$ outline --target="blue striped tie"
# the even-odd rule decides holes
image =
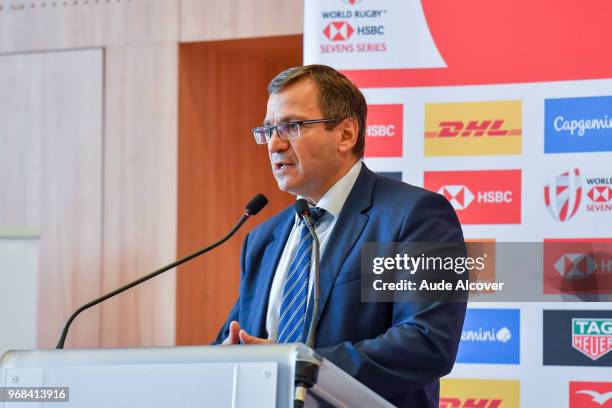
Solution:
[[[285,281],[280,311],[280,315],[277,340],[278,343],[292,343],[303,341],[302,337],[303,333],[306,316],[306,304],[308,296],[308,292],[313,240],[302,219],[300,222],[300,238],[297,250],[288,270],[287,276]],[[326,210],[315,207],[310,209],[312,219],[315,224],[324,214]]]

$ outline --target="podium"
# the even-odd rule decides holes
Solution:
[[[46,406],[95,408],[100,407],[126,408],[145,407],[251,407],[293,407],[293,395],[296,376],[306,376],[312,385],[307,394],[305,407],[393,407],[388,402],[327,360],[320,357],[311,349],[301,344],[272,345],[198,346],[142,348],[9,351],[0,359],[0,387],[67,387],[68,402],[59,403],[21,402],[5,402],[3,406],[24,408]]]

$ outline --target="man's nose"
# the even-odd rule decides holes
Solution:
[[[286,140],[281,139],[278,135],[277,131],[273,131],[271,139],[268,142],[268,149],[271,153],[288,150],[289,146],[289,142]]]

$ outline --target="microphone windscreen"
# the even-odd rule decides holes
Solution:
[[[301,198],[301,199],[296,200],[295,205],[294,203],[294,208],[297,214],[300,219],[306,214],[309,214],[310,212],[308,203],[306,199]]]
[[[246,206],[246,211],[251,215],[255,215],[268,204],[268,199],[262,194],[257,194],[256,196],[252,198]]]

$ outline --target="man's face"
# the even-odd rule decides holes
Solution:
[[[300,127],[300,136],[292,140],[281,140],[275,132],[268,145],[268,149],[272,170],[280,189],[295,195],[301,195],[315,202],[337,181],[337,176],[342,166],[343,158],[338,147],[342,132],[336,127],[331,130],[326,130],[323,123],[318,124],[304,125]],[[319,105],[319,88],[311,79],[303,79],[284,88],[279,92],[270,96],[268,101],[265,125],[272,125],[291,121],[320,119],[324,118]]]

